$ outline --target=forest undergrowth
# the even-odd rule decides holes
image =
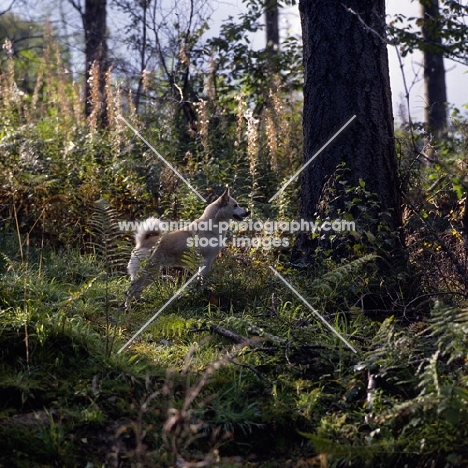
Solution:
[[[403,232],[391,232],[374,216],[376,199],[364,186],[349,186],[346,167],[338,167],[323,193],[322,217],[356,221],[356,231],[316,235],[317,249],[313,264],[291,264],[289,253],[295,237],[284,235],[288,246],[269,248],[230,245],[221,255],[206,281],[192,284],[125,349],[124,345],[183,285],[192,272],[168,270],[145,291],[145,300],[127,311],[122,308],[129,283],[124,271],[132,248],[132,233],[119,230],[119,220],[141,220],[150,215],[173,220],[195,219],[205,207],[150,148],[118,116],[122,115],[211,202],[228,183],[239,203],[249,208],[253,220],[294,221],[298,204],[298,187],[293,184],[270,205],[268,201],[302,162],[300,101],[295,90],[279,77],[260,90],[219,88],[193,101],[198,127],[186,129],[179,103],[162,93],[154,98],[158,75],[154,76],[152,99],[136,110],[131,96],[108,72],[107,92],[108,126],[102,129],[94,113],[83,119],[79,87],[67,76],[59,47],[50,37],[35,71],[36,86],[29,93],[21,89],[13,54],[6,44],[0,80],[0,217],[0,466],[218,467],[395,466],[466,466],[468,395],[467,333],[468,329],[466,175],[467,122],[454,110],[450,133],[435,141],[418,129],[402,124],[397,133],[401,188],[405,196]],[[384,276],[378,264],[390,255],[386,249],[396,235],[406,241],[406,259],[400,271]],[[340,196],[344,200],[342,212],[327,212],[327,200]],[[308,304],[277,278],[270,267],[280,273]],[[324,325],[317,312],[347,341],[349,347]],[[103,105],[97,89],[94,106]],[[262,92],[264,102],[252,111]]]

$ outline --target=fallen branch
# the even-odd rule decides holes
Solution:
[[[238,344],[246,344],[246,345],[251,343],[251,340],[248,338],[238,334],[230,330],[218,325],[211,324],[209,327],[210,331],[214,332],[220,335],[229,339],[235,343]]]

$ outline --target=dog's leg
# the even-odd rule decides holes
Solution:
[[[136,280],[132,282],[126,296],[125,307],[129,311],[131,301],[133,298],[140,299],[142,291],[152,282],[152,277],[155,272],[159,272],[159,269],[161,265],[160,259],[156,250],[148,260],[146,265],[141,271],[140,275]]]
[[[135,282],[138,277],[138,273],[140,269],[141,262],[147,259],[150,253],[150,249],[144,248],[138,248],[140,249],[135,248],[131,253],[131,257],[128,263],[127,267],[127,271],[130,277],[132,283]]]
[[[214,260],[215,259],[205,259],[205,260],[202,265],[205,268],[201,269],[200,274],[202,276],[207,276],[210,270],[211,270],[211,266]]]
[[[199,268],[199,272],[197,277],[200,288],[206,288],[207,286],[206,278],[209,273],[211,269],[212,264],[217,256],[218,252],[209,251],[204,253],[204,260],[201,266],[204,268]]]
[[[133,298],[140,299],[142,291],[151,283],[151,279],[148,270],[143,270],[139,278],[132,282],[126,296],[125,307],[128,310],[130,307],[130,303]]]

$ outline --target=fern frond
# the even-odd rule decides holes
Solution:
[[[183,253],[182,258],[184,263],[190,271],[194,271],[198,269],[198,268],[202,262],[202,256],[198,250],[194,247],[193,247]]]
[[[349,277],[353,274],[360,271],[365,264],[371,262],[378,257],[374,254],[369,254],[345,264],[344,264],[325,274],[313,281],[310,287],[312,291],[316,291],[318,294],[322,293],[326,295],[340,285],[349,283]]]
[[[465,357],[466,349],[468,345],[468,310],[450,306],[441,303],[437,303],[431,313],[431,317],[429,321],[429,325],[426,330],[429,336],[435,338],[437,348],[441,350],[442,354],[449,356],[448,363],[456,359]]]
[[[438,374],[437,365],[440,354],[438,349],[428,360],[427,365],[423,369],[421,373],[421,377],[419,381],[417,386],[421,389],[421,396],[435,393],[438,398],[441,393]]]
[[[112,208],[107,201],[101,199],[96,202],[93,216],[90,222],[91,227],[95,236],[95,240],[91,243],[91,247],[95,250],[104,264],[107,273],[124,270],[129,258],[129,251],[128,244],[122,241],[122,233],[119,228],[118,219],[119,217],[117,211]]]
[[[379,329],[373,338],[365,357],[366,367],[377,369],[380,376],[404,388],[414,384],[414,377],[416,370],[412,365],[424,362],[425,350],[425,341],[420,339],[406,329],[397,327],[394,317],[389,317],[381,324]],[[413,364],[402,365],[402,362]]]
[[[66,300],[61,301],[59,305],[62,307],[66,306],[82,298],[88,290],[92,287],[95,282],[99,279],[100,275],[98,275],[90,280],[84,284],[76,291],[69,294],[68,298],[64,299]]]
[[[156,332],[157,333],[169,339],[177,337],[181,337],[184,333],[193,328],[198,324],[197,320],[193,319],[188,319],[184,317],[174,314],[170,314],[168,315],[162,315],[152,326],[152,333]]]

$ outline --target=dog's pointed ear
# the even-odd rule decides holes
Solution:
[[[222,195],[220,197],[221,202],[223,206],[228,204],[230,197],[229,187],[227,185],[226,188]]]

